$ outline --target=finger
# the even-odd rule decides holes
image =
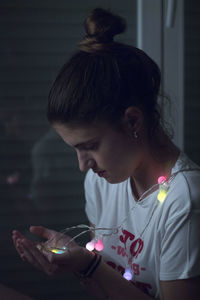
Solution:
[[[16,248],[17,251],[20,257],[23,261],[27,261],[26,258],[26,256],[25,256],[23,247],[20,245],[19,244]]]
[[[21,232],[15,229],[11,232],[13,233],[11,234],[22,235]]]
[[[12,238],[14,246],[16,247],[20,240],[18,237],[14,237]]]
[[[54,237],[56,233],[56,231],[46,228],[42,226],[31,226],[30,228],[30,232],[40,237],[42,237],[46,239],[50,239]]]
[[[22,260],[25,260],[23,249],[18,241],[15,245],[16,250]]]
[[[13,231],[13,234],[12,239],[15,247],[18,253],[21,254],[19,247],[19,244],[22,239],[26,239],[25,238],[21,233],[17,231]]]
[[[24,249],[25,255],[29,262],[35,266],[37,268],[43,271],[49,275],[53,275],[56,271],[58,267],[54,264],[51,264],[48,260],[33,244],[26,240],[27,241],[22,241],[22,242]]]
[[[17,240],[15,245],[16,247],[16,249],[20,255],[23,254],[23,250],[21,246],[20,240]]]
[[[12,241],[13,241],[15,248],[16,246],[16,245],[18,237],[13,235],[12,237]]]
[[[22,235],[21,236],[17,237],[19,236],[13,237],[13,241],[15,245],[15,246],[20,245],[21,245],[23,239],[23,241],[28,241],[34,245],[35,243],[34,241],[34,243],[30,241]]]
[[[42,267],[41,266],[33,256],[30,250],[30,247],[27,247],[23,241],[23,245],[22,243],[21,248],[23,252],[23,253],[22,257],[28,262],[34,266],[36,268],[40,270],[42,270]]]
[[[26,261],[26,258],[24,254],[24,250],[21,244],[21,239],[16,239],[15,243],[14,241],[14,245],[16,249],[16,250],[18,253],[20,257],[23,261]]]
[[[20,240],[17,236],[12,238],[14,239],[13,240],[14,246],[16,249],[19,255],[22,256],[20,255],[24,253],[21,252],[23,252],[20,246],[20,242],[21,238]]]
[[[14,241],[19,238],[21,238],[21,239],[25,237],[18,231],[17,230],[13,230],[12,235],[12,237]]]

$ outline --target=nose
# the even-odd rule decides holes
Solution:
[[[94,161],[91,157],[90,158],[86,152],[78,151],[77,150],[77,154],[79,166],[80,171],[85,172],[89,170],[94,165]]]

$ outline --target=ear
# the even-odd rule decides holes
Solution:
[[[143,126],[144,120],[144,115],[142,111],[137,107],[133,106],[126,108],[124,115],[123,120],[124,127],[129,135],[133,134],[133,132],[135,132],[137,133],[141,131]]]

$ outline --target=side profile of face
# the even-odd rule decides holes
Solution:
[[[107,123],[99,123],[93,126],[85,126],[83,127],[71,126],[60,124],[55,124],[54,127],[57,132],[67,144],[76,150],[80,169],[82,171],[86,171],[90,168],[101,177],[105,178],[109,183],[118,183],[124,181],[132,175],[137,167],[141,158],[141,150],[135,139],[121,130],[114,128]]]

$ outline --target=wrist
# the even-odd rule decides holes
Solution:
[[[80,247],[81,249],[80,255],[80,259],[76,269],[76,272],[79,273],[83,270],[87,268],[87,267],[90,263],[92,260],[94,256],[94,253],[89,251],[85,248],[84,247]]]
[[[82,265],[80,269],[76,275],[80,278],[88,278],[92,277],[93,274],[96,270],[100,264],[101,262],[101,255],[91,251],[91,252],[84,248],[84,250],[83,248],[84,253],[83,257],[84,265]]]

